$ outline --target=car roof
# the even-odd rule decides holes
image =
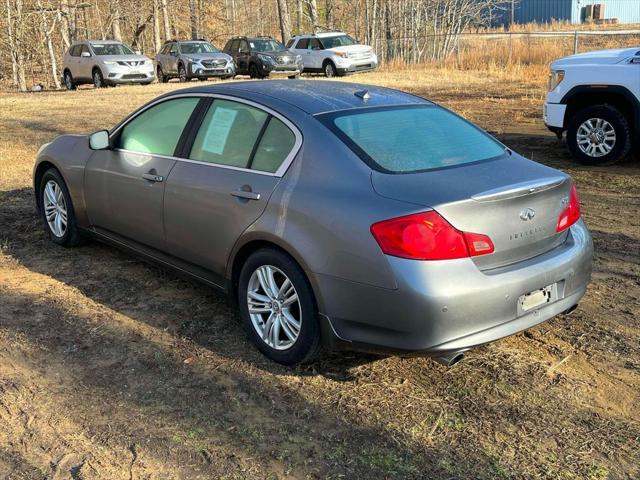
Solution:
[[[251,100],[264,104],[269,103],[269,99],[276,101],[285,102],[311,115],[328,112],[366,107],[398,105],[433,104],[424,98],[397,90],[378,86],[346,82],[315,80],[273,80],[232,82],[216,85],[209,85],[174,91],[168,95],[190,93],[217,94],[234,95],[244,99]],[[368,97],[366,100],[361,97],[366,90]],[[278,108],[274,105],[265,105],[274,108]]]
[[[334,31],[336,32],[322,32],[315,34],[302,34],[296,35],[292,38],[325,38],[329,37],[342,35],[346,35],[346,33],[344,32]]]
[[[84,40],[77,43],[84,43],[109,44],[123,44],[123,42],[122,41],[114,40]]]

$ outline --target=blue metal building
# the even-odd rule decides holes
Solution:
[[[512,4],[511,0],[504,0],[503,9],[492,20],[493,25],[509,25],[512,17],[515,23],[549,23],[553,21],[568,21],[572,23],[581,23],[585,21],[589,5],[603,5],[605,19],[617,19],[619,23],[640,23],[640,0],[515,0]]]

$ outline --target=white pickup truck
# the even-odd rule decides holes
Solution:
[[[544,120],[547,127],[561,138],[563,133],[567,131],[567,144],[574,157],[581,163],[591,165],[610,165],[627,157],[633,149],[640,148],[640,47],[597,51],[570,56],[557,60],[551,64],[549,92],[544,106]]]

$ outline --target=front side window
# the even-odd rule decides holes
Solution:
[[[256,51],[263,52],[272,52],[281,51],[285,49],[283,45],[279,42],[275,40],[271,39],[253,39],[249,41],[251,49]]]
[[[119,43],[107,43],[103,44],[97,43],[92,43],[91,47],[95,54],[99,56],[129,55],[133,55],[134,53],[131,49],[123,44]]]
[[[291,39],[290,38],[286,44],[286,48],[288,49],[292,47],[296,39],[292,38]]]
[[[215,53],[220,51],[211,44],[207,42],[189,42],[180,44],[180,50],[182,54],[187,54],[210,53]]]
[[[90,52],[89,47],[85,44],[83,44],[81,50],[80,54],[85,53],[85,52],[90,54]]]
[[[199,100],[198,98],[181,98],[163,102],[148,109],[137,116],[124,126],[117,143],[119,148],[129,151],[169,156],[173,156],[180,137],[189,119]]]
[[[81,53],[82,47],[82,45],[74,45],[70,50],[70,55],[75,57],[79,57]]]
[[[296,49],[307,49],[309,41],[309,40],[305,38],[300,40],[299,41],[297,44]]]
[[[178,48],[176,44],[172,44],[170,48],[169,53],[173,55],[176,55],[178,51]]]
[[[345,34],[343,35],[328,37],[323,37],[322,40],[324,47],[328,49],[337,47],[353,45],[358,44],[353,38]]]
[[[352,149],[357,155],[374,169],[387,173],[410,173],[460,165],[499,157],[505,153],[505,147],[486,133],[460,117],[440,107],[429,105],[419,106],[389,107],[361,109],[321,115],[317,117]]]

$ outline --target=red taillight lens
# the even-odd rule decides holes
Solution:
[[[568,205],[560,215],[558,221],[556,231],[560,232],[568,228],[576,222],[580,217],[580,208],[579,199],[575,185],[572,185],[571,190],[570,199]]]
[[[371,226],[371,232],[385,254],[417,260],[438,260],[462,258],[493,253],[494,245],[489,237],[481,234],[462,232],[456,229],[435,211],[421,213],[387,220],[376,223]]]

